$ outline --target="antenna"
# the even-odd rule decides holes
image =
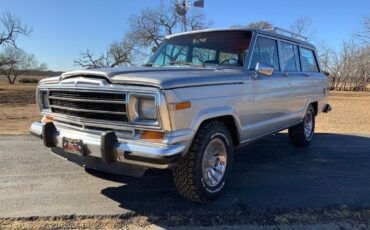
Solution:
[[[307,42],[308,42],[308,38],[304,36],[294,32],[284,29],[278,27],[274,27],[272,30],[273,32],[281,34],[286,36],[287,35],[293,38],[299,39],[304,41]]]

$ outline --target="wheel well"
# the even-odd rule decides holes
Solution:
[[[236,146],[239,144],[240,140],[238,130],[234,119],[233,116],[229,115],[225,115],[227,116],[222,116],[208,119],[202,122],[201,125],[201,126],[207,122],[212,121],[219,121],[224,123],[229,130],[231,137],[232,137],[233,145]]]
[[[316,101],[317,102],[312,102],[311,105],[313,106],[315,114],[315,117],[318,113],[318,102]]]

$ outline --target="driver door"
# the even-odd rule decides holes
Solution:
[[[248,127],[248,135],[250,140],[279,130],[285,128],[288,124],[288,120],[290,96],[290,86],[289,77],[285,76],[280,68],[278,49],[278,42],[273,38],[263,36],[259,36],[256,41],[255,47],[252,55],[251,68],[254,70],[258,62],[260,66],[269,66],[274,69],[271,75],[261,73],[260,71],[256,71],[255,75],[252,81],[253,99],[253,111],[250,117]]]

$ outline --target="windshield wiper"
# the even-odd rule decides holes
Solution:
[[[173,60],[172,62],[171,60],[170,65],[177,65],[182,66],[180,65],[190,66],[199,67],[203,67],[203,65],[199,64],[195,64],[191,62],[174,61]]]

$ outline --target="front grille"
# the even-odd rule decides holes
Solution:
[[[51,111],[54,113],[89,119],[116,121],[127,122],[128,120],[126,108],[126,102],[127,96],[125,92],[111,91],[94,91],[96,92],[61,90],[50,90],[49,95],[49,100]]]

